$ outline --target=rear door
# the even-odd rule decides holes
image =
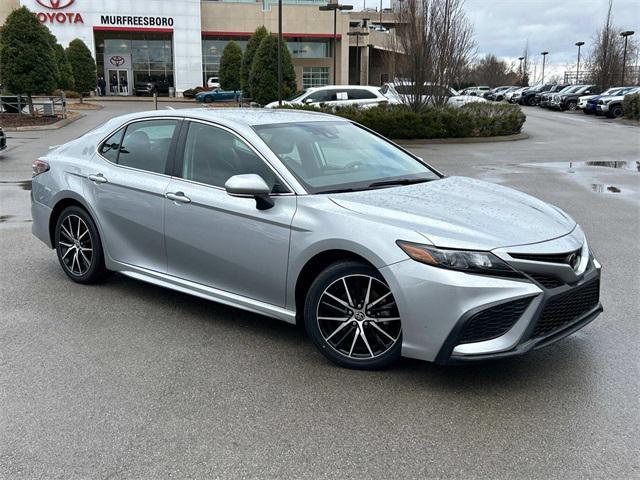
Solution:
[[[154,118],[140,120],[130,123],[113,134],[102,143],[88,171],[85,192],[94,208],[103,238],[103,243],[108,254],[115,261],[160,272],[166,272],[167,264],[164,243],[164,225],[165,193],[170,180],[169,172],[180,122],[177,118]]]

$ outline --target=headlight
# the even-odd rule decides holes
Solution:
[[[491,253],[489,252],[443,249],[428,245],[420,244],[398,240],[396,243],[409,257],[416,261],[436,267],[473,273],[481,273],[508,276],[520,276],[520,274],[513,269],[506,263]]]

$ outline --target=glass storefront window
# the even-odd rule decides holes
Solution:
[[[295,38],[287,41],[287,45],[291,53],[294,58],[326,58],[330,56],[329,41],[311,41]]]
[[[225,46],[232,39],[219,39],[203,38],[202,45],[203,84],[209,77],[218,77],[220,60]],[[244,38],[236,39],[234,37],[233,41],[236,42],[244,53],[248,39]]]
[[[329,67],[303,67],[303,88],[306,89],[311,87],[315,87],[324,86],[329,84]]]

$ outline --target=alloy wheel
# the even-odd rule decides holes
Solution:
[[[72,275],[80,277],[86,274],[91,267],[93,259],[93,242],[89,228],[83,219],[74,214],[69,214],[60,224],[60,234],[58,242],[61,260],[65,267]]]
[[[395,300],[388,286],[380,280],[371,276],[362,274],[355,274],[340,277],[328,286],[321,295],[316,310],[317,325],[324,340],[333,350],[346,357],[355,360],[367,360],[379,357],[390,350],[401,339],[401,321]]]

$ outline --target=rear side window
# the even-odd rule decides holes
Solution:
[[[121,144],[117,164],[155,173],[165,173],[169,149],[177,124],[177,120],[146,120],[128,125]]]
[[[373,92],[363,89],[352,89],[354,90],[349,90],[348,93],[349,99],[355,100],[372,99],[376,99],[377,97]]]
[[[114,163],[117,163],[118,154],[122,138],[124,132],[124,128],[115,133],[104,142],[99,149],[99,153],[108,160]]]

